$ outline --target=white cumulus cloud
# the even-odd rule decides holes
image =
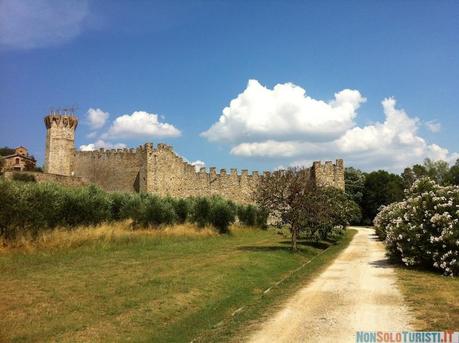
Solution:
[[[242,143],[237,145],[231,149],[231,154],[235,155],[248,157],[255,156],[270,157],[274,158],[279,157],[292,157],[297,156],[306,151],[314,151],[316,152],[323,148],[326,143],[295,141],[284,141],[268,140],[266,141],[258,142]]]
[[[435,160],[440,159],[450,161],[454,160],[458,155],[454,153],[450,154],[447,149],[434,144],[428,144],[425,139],[420,136],[418,132],[421,122],[418,118],[409,116],[403,109],[396,109],[396,101],[393,97],[382,100],[382,104],[385,116],[385,121],[366,126],[361,128],[357,127],[350,130],[344,135],[336,141],[336,151],[352,160],[356,160],[360,164],[372,164],[388,168],[402,168],[407,165],[421,161],[427,157]]]
[[[425,122],[425,125],[429,130],[430,131],[434,133],[437,133],[441,131],[441,123],[435,120],[433,120]]]
[[[328,151],[331,147],[330,142],[307,142],[299,140],[285,141],[268,140],[261,142],[242,143],[235,146],[231,149],[231,154],[239,156],[250,157],[288,158],[295,157],[307,154],[308,155],[319,155]]]
[[[160,122],[157,114],[150,113],[143,111],[135,111],[130,115],[126,114],[116,118],[107,132],[102,137],[106,139],[121,138],[148,137],[177,137],[181,135],[181,132],[171,124]]]
[[[201,135],[212,141],[231,142],[251,142],[265,139],[276,140],[288,138],[299,138],[311,141],[325,141],[339,137],[347,130],[353,127],[358,108],[366,99],[356,90],[345,89],[335,94],[335,98],[328,102],[317,100],[307,96],[304,89],[291,83],[278,84],[272,89],[263,86],[256,80],[249,80],[246,89],[234,99],[230,103],[224,110],[218,121]]]
[[[98,129],[104,126],[109,116],[109,113],[102,110],[98,108],[94,109],[95,108],[90,108],[87,112],[87,118],[88,122],[91,127],[91,129]]]
[[[423,139],[417,136],[417,131],[419,124],[419,119],[409,117],[404,110],[399,110],[395,108],[396,102],[394,98],[387,98],[382,101],[382,105],[385,113],[385,121],[382,123],[378,123],[361,128],[356,127],[348,131],[336,142],[341,151],[346,152],[372,151],[390,148],[405,147],[409,146],[414,147],[422,146],[426,143]]]
[[[211,141],[228,142],[231,146],[231,154],[244,157],[271,158],[290,160],[289,165],[301,165],[316,159],[327,159],[344,158],[347,164],[366,169],[383,168],[393,170],[399,170],[413,163],[421,162],[424,158],[439,159],[453,162],[459,155],[439,145],[427,142],[418,132],[422,123],[418,118],[408,115],[405,110],[397,108],[395,98],[387,98],[381,101],[385,120],[361,127],[355,125],[358,107],[365,99],[357,90],[344,90],[335,94],[335,100],[326,102],[305,96],[305,90],[292,84],[277,85],[271,90],[262,86],[256,81],[250,81],[246,90],[235,99],[225,108],[221,117],[211,128],[202,134]],[[277,92],[281,93],[285,96],[278,96]],[[257,120],[261,121],[257,129]],[[434,131],[439,126],[433,125]]]
[[[126,144],[120,143],[112,144],[99,139],[95,143],[91,143],[86,145],[81,145],[80,148],[81,151],[93,151],[101,148],[108,149],[112,149],[127,148]]]
[[[0,0],[0,46],[15,49],[27,49],[55,45],[69,40],[79,35],[83,28],[85,21],[89,14],[88,2],[84,0]]]
[[[205,162],[200,160],[195,160],[197,161],[191,162],[191,166],[192,164],[195,168],[195,171],[198,172],[203,168],[206,166]]]

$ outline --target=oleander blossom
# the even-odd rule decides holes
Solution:
[[[410,189],[406,191],[404,200],[384,207],[380,210],[374,221],[376,232],[380,238],[384,240],[389,257],[408,266],[420,266],[438,269],[445,275],[456,276],[459,272],[459,186],[440,186],[428,178],[424,178],[416,181]]]

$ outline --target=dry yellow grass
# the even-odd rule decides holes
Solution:
[[[75,228],[71,230],[62,228],[58,228],[53,230],[42,232],[34,240],[29,236],[21,236],[13,241],[2,241],[0,238],[0,253],[5,253],[16,250],[26,252],[31,252],[43,249],[56,249],[76,247],[88,243],[96,241],[108,242],[139,239],[147,237],[178,237],[182,236],[197,237],[207,237],[216,236],[219,234],[211,227],[198,228],[195,224],[180,224],[158,228],[132,230],[130,221],[121,221],[123,222],[107,223],[96,226],[83,226]],[[235,226],[236,231],[242,229]]]
[[[459,278],[455,277],[446,277],[433,272],[406,268],[397,268],[398,282],[405,299],[416,317],[415,328],[419,330],[430,331],[457,330],[459,327],[459,305],[458,301],[459,295]]]

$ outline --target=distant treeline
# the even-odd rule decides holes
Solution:
[[[241,223],[250,226],[266,227],[267,213],[252,205],[239,205],[219,197],[202,197],[179,199],[143,193],[107,193],[94,186],[78,188],[68,188],[55,184],[18,181],[8,181],[0,180],[0,234],[7,239],[13,239],[22,234],[36,236],[40,231],[52,229],[58,227],[72,228],[82,225],[95,225],[106,222],[131,219],[133,228],[157,228],[161,226],[187,222],[194,223],[201,227],[211,225],[222,233],[227,232],[229,225],[238,218]]]
[[[5,147],[0,147],[0,156],[6,156],[11,155],[15,153],[15,149],[13,148],[9,148],[11,147],[3,146]]]
[[[434,161],[426,159],[423,164],[416,164],[410,167],[405,168],[401,174],[396,174],[381,170],[366,173],[351,167],[345,169],[345,182],[346,194],[360,206],[362,211],[362,224],[371,224],[381,206],[400,201],[404,198],[404,190],[410,188],[415,181],[424,177],[428,177],[439,185],[445,186],[452,185],[459,185],[459,159],[454,165],[450,166],[447,162],[442,160]]]

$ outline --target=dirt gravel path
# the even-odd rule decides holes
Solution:
[[[250,338],[249,342],[355,342],[355,331],[397,331],[410,330],[412,319],[403,303],[402,296],[395,283],[395,277],[394,270],[387,264],[383,244],[377,240],[372,229],[362,228],[354,228],[359,230],[350,244],[325,271],[312,282],[291,297],[280,311],[262,325],[259,331],[255,332]]]

